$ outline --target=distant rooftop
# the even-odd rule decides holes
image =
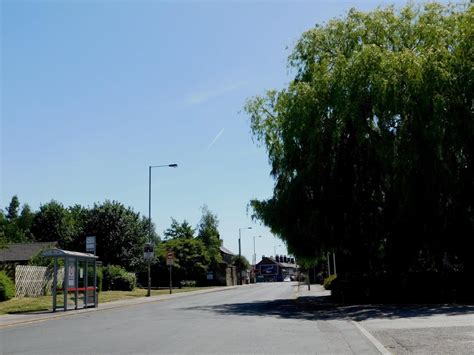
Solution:
[[[5,249],[0,249],[0,262],[17,262],[28,261],[32,257],[38,254],[40,251],[51,248],[55,247],[59,244],[55,241],[50,242],[45,242],[23,243],[16,243],[8,244]]]
[[[220,251],[226,254],[231,255],[236,255],[233,252],[223,246],[220,246]]]

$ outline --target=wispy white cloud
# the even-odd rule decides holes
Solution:
[[[222,128],[219,132],[214,138],[208,146],[207,149],[208,150],[213,146],[223,133],[224,132],[224,128]]]
[[[186,104],[200,104],[220,96],[227,93],[238,89],[247,84],[244,80],[239,82],[235,83],[219,87],[219,88],[205,90],[197,91],[188,96],[186,100]]]

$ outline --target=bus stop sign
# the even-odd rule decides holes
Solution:
[[[174,263],[174,252],[172,251],[168,251],[167,254],[166,260],[166,264],[169,266],[172,266]]]
[[[152,245],[148,243],[149,244],[145,244],[144,249],[144,259],[147,260],[152,260],[154,256],[153,247]]]

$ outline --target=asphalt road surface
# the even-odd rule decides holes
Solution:
[[[0,354],[66,354],[70,353],[93,354],[137,354],[148,353],[173,354],[236,354],[379,354],[378,350],[351,321],[337,318],[325,319],[309,317],[298,310],[293,283],[270,283],[252,285],[199,295],[192,295],[166,300],[94,312],[73,315],[31,324],[19,325],[0,329]]]

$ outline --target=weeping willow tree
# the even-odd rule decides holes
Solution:
[[[447,268],[473,270],[474,230],[474,185],[473,162],[474,153],[473,80],[474,11],[472,6],[456,7],[431,3],[423,6],[408,6],[400,10],[390,7],[367,13],[351,10],[344,19],[336,19],[303,33],[289,58],[289,66],[295,77],[285,89],[269,91],[248,101],[244,109],[250,117],[251,131],[256,141],[267,149],[275,183],[273,196],[266,200],[250,201],[254,217],[260,220],[287,243],[289,251],[301,259],[313,259],[330,251],[337,251],[347,269],[364,271],[378,269],[397,271]]]

